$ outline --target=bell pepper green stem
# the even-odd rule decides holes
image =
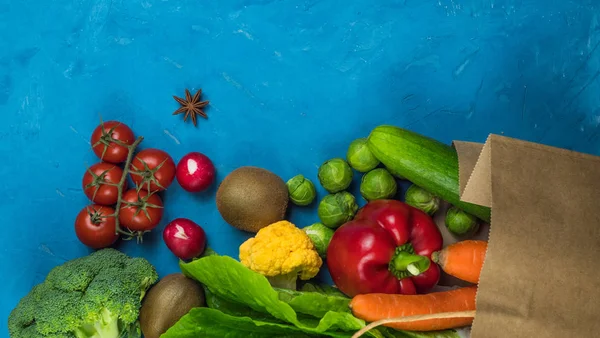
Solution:
[[[414,276],[418,275],[423,272],[429,268],[430,262],[427,257],[408,253],[406,252],[401,252],[395,256],[393,260],[393,267],[398,271],[407,271]]]
[[[414,254],[414,250],[411,244],[406,244],[397,248],[395,253],[389,264],[389,270],[399,279],[418,275],[429,269],[431,263],[428,257]]]

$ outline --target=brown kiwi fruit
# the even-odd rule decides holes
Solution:
[[[285,218],[289,198],[286,184],[279,176],[265,169],[249,166],[245,166],[237,169],[230,173],[220,184],[216,195],[217,208],[225,221],[238,229],[249,232],[256,233],[262,228]]]
[[[187,277],[180,273],[175,273],[166,276],[150,289],[144,298],[140,312],[139,320],[142,332],[145,338],[158,338],[193,308],[205,306],[205,295],[202,286],[197,282]]]

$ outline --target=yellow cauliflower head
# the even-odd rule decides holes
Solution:
[[[296,278],[307,280],[317,275],[323,263],[313,243],[306,233],[288,221],[279,221],[259,230],[255,237],[249,239],[241,245],[239,257],[242,264],[255,271],[269,278],[271,285],[295,289]]]

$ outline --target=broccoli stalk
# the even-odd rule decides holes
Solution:
[[[102,249],[84,257],[72,260],[51,270],[43,283],[37,285],[24,297],[10,314],[8,324],[11,338],[42,338],[46,337],[83,338],[132,338],[141,336],[138,319],[141,302],[147,290],[159,279],[153,266],[143,258],[131,258],[113,249]]]
[[[99,320],[93,323],[86,323],[81,326],[74,331],[76,338],[89,338],[91,337],[96,338],[115,337],[119,337],[120,333],[119,326],[119,321],[118,316],[107,309],[103,309],[101,312],[101,316]]]

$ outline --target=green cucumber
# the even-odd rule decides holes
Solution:
[[[393,172],[397,173],[413,183],[453,205],[469,213],[486,222],[490,221],[491,213],[490,208],[461,201],[459,195],[459,179],[458,156],[454,148],[433,139],[408,130],[393,126],[382,125],[373,129],[368,138],[368,146],[377,159]]]

